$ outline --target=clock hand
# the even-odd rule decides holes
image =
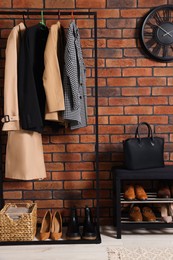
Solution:
[[[171,33],[172,31],[173,33],[173,30],[170,31],[162,35],[165,36],[166,36],[166,35]]]
[[[171,37],[173,36],[163,28],[161,26],[157,25],[159,28]]]

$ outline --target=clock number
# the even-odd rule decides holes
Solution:
[[[157,44],[153,49],[152,52],[154,55],[158,55],[161,49],[161,45]]]
[[[145,31],[144,34],[145,38],[151,38],[153,35],[153,33],[151,32]]]
[[[147,21],[146,25],[150,26],[153,30],[154,29],[156,28],[156,25],[155,25],[149,21]]]
[[[156,12],[153,17],[155,20],[158,26],[159,25],[163,22],[163,20],[159,13],[157,12]]]
[[[155,40],[153,38],[148,41],[146,43],[147,48],[151,48],[155,43]]]
[[[163,20],[166,21],[171,21],[171,11],[168,9],[164,9],[163,12]]]
[[[163,48],[163,57],[167,57],[168,55],[168,46],[164,45]]]

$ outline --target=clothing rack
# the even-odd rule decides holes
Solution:
[[[97,12],[93,12],[87,11],[82,12],[70,11],[66,11],[60,12],[60,10],[52,9],[47,11],[47,9],[39,9],[39,11],[33,11],[30,9],[21,10],[17,10],[13,9],[12,11],[6,10],[0,10],[0,15],[20,15],[24,17],[24,16],[35,15],[40,15],[42,10],[43,12],[44,10],[44,16],[48,15],[53,16],[57,16],[57,20],[59,16],[64,16],[82,16],[86,15],[93,16],[94,22],[94,51],[95,55],[94,56],[95,78],[95,134],[96,142],[95,146],[96,158],[95,162],[96,182],[96,220],[97,236],[96,240],[76,240],[78,241],[70,240],[61,240],[53,241],[55,240],[47,241],[16,241],[0,242],[0,245],[25,245],[48,244],[82,244],[101,243],[101,239],[99,229],[99,144],[98,121],[98,74],[97,51]],[[3,203],[3,187],[2,166],[2,162],[0,166],[1,167],[0,182],[1,186],[0,197],[0,206],[2,209]],[[10,16],[9,19],[13,19]]]

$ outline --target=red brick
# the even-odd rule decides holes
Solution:
[[[51,162],[52,161],[52,157],[51,154],[45,154],[44,152],[44,161],[47,162]]]
[[[100,126],[99,127],[99,133],[102,134],[109,134],[107,133],[112,134],[122,134],[124,131],[124,127],[122,126],[116,126],[118,125],[114,126],[112,125],[108,125],[106,126],[102,125]]]
[[[154,76],[172,76],[172,68],[154,68]]]
[[[169,97],[169,104],[172,105],[173,105],[173,97]]]
[[[110,106],[121,105],[133,105],[138,104],[138,101],[136,97],[129,98],[128,96],[128,98],[118,97],[119,98],[113,97],[115,98],[109,98],[109,104]]]
[[[71,171],[75,170],[76,172],[76,168],[78,170],[93,170],[93,163],[89,162],[80,162],[76,163],[66,163],[65,166],[65,170],[69,171],[73,170]]]
[[[150,1],[142,0],[138,0],[138,7],[150,7],[148,8],[154,7],[158,7],[156,6],[167,4],[167,0],[154,0]]]
[[[137,8],[139,9],[122,9],[121,12],[121,17],[126,18],[140,18],[144,16],[148,11],[148,9],[141,9]]]
[[[134,115],[139,114],[145,114],[143,115],[148,114],[152,114],[153,110],[154,109],[150,106],[138,106],[140,107],[134,106],[133,107],[131,106],[127,107],[125,107],[125,114],[136,114]]]
[[[116,8],[120,7],[124,8],[128,7],[126,8],[132,7],[136,7],[136,0],[122,0],[124,1],[120,0],[108,0],[107,3],[107,7],[110,8]]]
[[[23,182],[19,181],[17,182],[13,181],[11,182],[4,182],[3,185],[3,190],[16,190],[14,191],[21,190],[31,190],[33,186],[32,182]]]
[[[155,126],[155,133],[173,133],[173,126],[171,125],[167,126],[169,125],[165,126],[157,125],[159,126]]]
[[[46,163],[46,170],[49,171],[54,171],[55,170],[60,171],[64,170],[64,166],[63,163]]]
[[[76,8],[105,8],[106,6],[106,0],[95,0],[93,3],[93,0],[86,0],[88,1],[84,0],[76,0]]]
[[[110,48],[116,48],[114,47],[119,48],[125,48],[130,47],[128,48],[132,47],[135,47],[136,45],[136,41],[133,39],[115,39],[111,40],[113,39],[109,40],[108,38],[107,42],[107,46]]]
[[[83,207],[84,209],[87,204],[88,206],[89,207],[93,207],[93,200],[89,199],[85,200],[87,199],[81,200],[83,199],[80,199],[76,200],[65,200],[64,202],[64,206],[65,208],[69,208],[73,205],[77,205],[77,207],[81,209]]]
[[[60,190],[62,191],[54,191],[53,194],[53,198],[56,199],[61,199],[66,200],[70,198],[71,199],[69,200],[74,199],[72,200],[77,199],[81,198],[81,193],[83,193],[79,190],[75,191],[74,190],[70,191],[64,190]]]
[[[80,142],[83,143],[95,143],[95,139],[96,139],[95,135],[81,135],[80,138]]]
[[[97,18],[107,18],[105,19],[110,18],[118,18],[119,16],[119,9],[91,9],[91,12],[97,12]]]
[[[123,70],[123,76],[152,76],[152,69],[150,68],[134,68],[136,69],[132,68],[126,68],[124,69]]]
[[[93,182],[91,181],[81,181],[83,182],[79,181],[72,181],[74,182],[69,181],[65,181],[64,184],[64,188],[67,189],[76,189],[74,190],[81,189],[89,189],[93,188]]]
[[[144,96],[142,95],[146,96],[151,94],[151,88],[147,87],[143,88],[145,87],[138,87],[134,88],[123,88],[122,91],[122,96]]]
[[[51,136],[51,137],[50,139],[51,143],[58,143],[56,144],[63,143],[79,143],[79,137],[78,135],[74,135],[70,134],[72,135],[65,135],[67,136],[61,135]],[[59,145],[58,146],[59,148]]]
[[[120,96],[120,89],[118,88],[113,88],[109,87],[108,89],[108,87],[102,88],[104,87],[99,87],[98,92],[98,96],[101,97],[109,97],[116,96]]]
[[[68,144],[67,147],[67,152],[75,152],[73,151],[78,152],[92,152],[96,149],[95,148],[93,144]]]
[[[155,77],[141,77],[137,79],[138,85],[141,86],[165,86],[166,84],[166,78],[157,77],[153,78]]]
[[[143,56],[142,53],[141,53],[139,48],[129,48],[128,50],[128,48],[124,50],[124,56],[127,57],[134,57],[132,58],[137,57],[142,57]]]
[[[134,28],[132,29],[123,29],[123,38],[138,38],[139,34],[139,29]]]
[[[154,107],[154,113],[157,114],[173,114],[173,106],[158,106]]]
[[[47,190],[58,189],[62,189],[63,187],[63,183],[59,181],[60,182],[52,181],[54,182],[50,181],[43,181],[37,182],[38,181],[34,182],[34,189],[37,190]],[[57,173],[60,174],[62,173]]]
[[[24,199],[33,199],[31,200],[40,199],[46,199],[44,198],[48,199],[51,199],[52,197],[52,195],[50,191],[24,191],[23,196]]]
[[[6,199],[22,199],[22,191],[6,191],[8,192],[3,192],[3,198]]]
[[[0,3],[0,8],[10,8],[11,6],[11,0],[1,0]]]
[[[163,62],[162,64],[161,62],[159,63],[156,61],[154,61],[149,59],[139,58],[141,59],[137,59],[137,67],[165,67],[166,65],[167,64]]]
[[[43,8],[43,1],[41,0],[36,0],[38,1],[32,0],[26,0],[28,1],[24,0],[13,0],[13,8]],[[48,1],[50,0],[45,0]]]
[[[143,122],[141,121],[147,122],[151,124],[168,124],[168,116],[157,116],[153,115],[155,116],[139,116],[139,122]]]
[[[100,38],[121,38],[121,30],[119,29],[105,29],[101,28],[103,29],[98,29],[97,32],[97,36]]]
[[[64,152],[65,150],[65,146],[63,145],[56,145],[48,144],[43,146],[44,152]]]
[[[118,86],[136,86],[136,78],[108,78],[107,80],[107,84],[109,87]]]
[[[68,153],[70,154],[66,153],[56,154],[58,153],[54,154],[53,155],[53,162],[60,161],[60,162],[71,161],[80,161],[81,159],[81,155],[78,153]]]
[[[136,28],[136,20],[134,19],[110,19],[108,20],[107,21],[107,28],[120,28],[124,29],[125,28]]]
[[[106,62],[106,66],[109,67],[134,67],[135,65],[135,60],[133,59],[115,59],[117,60],[113,59],[107,59]]]
[[[173,95],[173,87],[159,87],[155,88],[152,88],[152,94],[155,95],[162,96],[166,96]]]
[[[105,77],[120,76],[121,74],[121,70],[119,68],[113,69],[115,68],[110,68],[106,69],[102,68],[104,69],[98,69],[98,77]]]
[[[122,124],[137,124],[138,120],[137,121],[137,116],[110,116],[110,124],[119,124],[117,125]]]
[[[94,28],[94,20],[92,19],[85,19],[87,20],[82,19],[78,19],[77,22],[78,29],[79,28],[86,28],[91,29],[89,28]]]
[[[120,49],[116,49],[112,48],[114,49],[98,49],[98,57],[103,58],[121,58],[122,56],[122,50]]]
[[[114,143],[112,144],[117,143],[122,143],[125,139],[133,137],[131,136],[133,135],[127,134],[123,134],[125,135],[112,135],[111,138],[111,143]],[[132,136],[134,137],[134,135]]]
[[[81,175],[81,173],[76,171],[76,172],[67,171],[65,172],[52,172],[52,180],[63,180],[61,181],[68,180],[72,180],[70,181],[75,180],[79,180]],[[59,181],[58,183],[60,183]]]
[[[121,106],[122,107],[118,106],[120,107],[100,107],[99,110],[99,115],[118,115],[123,114],[123,107]]]
[[[64,8],[62,9],[67,8],[75,8],[75,5],[74,0],[57,0],[59,1],[55,0],[46,0],[45,3],[45,7],[48,8]]]
[[[95,63],[94,59],[85,59],[84,63],[85,61],[85,66],[88,67],[94,67]],[[97,62],[98,67],[105,67],[105,60],[103,59],[98,59]]]
[[[87,198],[85,199],[90,198],[96,198],[96,191],[94,190],[85,190],[83,191],[82,192],[82,198]],[[105,190],[101,190],[99,193],[99,198],[109,198],[110,196],[110,192]]]
[[[142,105],[153,105],[151,104],[156,105],[168,104],[168,98],[164,97],[140,97],[139,100],[139,104]]]
[[[4,28],[2,29],[7,28],[11,28],[15,25],[14,24],[12,20],[8,20],[4,19],[5,20],[0,20],[0,28]],[[1,38],[1,43],[0,41],[1,47],[5,47],[6,43],[6,40],[2,40]]]
[[[35,203],[37,203],[38,208],[45,208],[49,209],[56,208],[56,209],[58,208],[62,208],[63,206],[63,200],[58,200],[60,199],[56,200],[52,200],[54,199],[49,200],[45,199],[46,200],[36,200]]]

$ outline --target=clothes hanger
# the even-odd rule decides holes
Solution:
[[[60,10],[58,10],[58,21],[60,21]]]
[[[75,21],[75,19],[73,11],[71,13],[71,17],[72,21]]]
[[[26,26],[24,27],[28,27],[26,25],[25,14],[24,13],[22,14],[23,18],[23,24]]]
[[[44,18],[44,13],[45,12],[41,11],[41,19],[40,24],[44,26],[45,28],[46,26],[46,24]]]

